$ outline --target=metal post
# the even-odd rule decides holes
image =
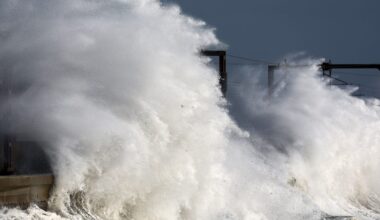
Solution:
[[[274,71],[280,67],[277,65],[270,64],[269,66],[268,64],[268,93],[269,97],[272,96],[274,89]]]
[[[226,96],[227,90],[227,77],[226,58],[226,51],[218,50],[202,50],[201,52],[203,56],[208,56],[212,57],[215,56],[219,57],[219,82],[221,89],[223,95]]]
[[[219,69],[220,77],[219,82],[221,86],[221,90],[224,96],[226,95],[227,89],[227,78],[226,61],[226,53],[224,50],[219,56]]]

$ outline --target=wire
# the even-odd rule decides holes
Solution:
[[[305,64],[301,65],[303,64],[291,65],[284,63],[286,64],[280,64],[279,67],[295,68],[304,67],[310,67],[315,65],[312,64]]]
[[[253,62],[258,63],[273,64],[275,64],[275,62],[264,60],[260,59],[256,59],[247,57],[232,55],[233,54],[227,54],[228,57],[232,57],[232,58],[244,60]]]
[[[335,80],[344,84],[332,84],[335,86],[357,86],[359,90],[363,91],[364,90],[371,91],[372,93],[375,92],[380,92],[380,90],[379,88],[373,87],[366,85],[365,86],[360,84],[349,83],[349,82],[342,80],[338,78],[327,75],[326,76]],[[353,95],[359,97],[364,96],[368,96],[368,95],[364,93],[361,93]]]
[[[343,85],[355,85],[353,84],[348,82],[335,77],[328,75],[324,75],[335,80],[336,81],[343,83]]]
[[[360,89],[363,90],[380,91],[380,88],[370,86],[366,85],[351,83],[340,79],[332,76],[326,75],[326,76],[335,80],[344,84],[338,85],[335,86],[347,86],[351,85],[352,86],[356,86]]]
[[[297,65],[281,64],[274,62],[266,60],[258,59],[230,54],[225,55],[232,58],[248,61],[251,62],[255,62],[253,63],[241,63],[235,62],[237,63],[231,62],[226,63],[229,65],[242,66],[256,66],[265,64],[269,65],[269,64],[273,65],[277,65],[280,67],[296,68],[299,67],[307,67],[314,66],[310,64],[302,65]],[[343,83],[341,84],[333,84],[336,86],[350,86],[348,85],[354,86],[358,86],[359,88],[360,89],[376,91],[380,91],[373,88],[369,88],[368,86],[364,86],[357,84],[351,83],[333,76],[329,75],[324,75],[338,82]],[[355,73],[340,71],[334,71],[334,73],[343,74],[350,74],[354,75],[359,73]],[[376,76],[375,73],[360,73],[360,75],[375,76]],[[231,83],[236,85],[241,83],[233,82]]]
[[[228,54],[225,56],[231,57],[237,59],[253,62],[263,64],[277,65],[283,67],[295,68],[300,67],[308,67],[313,66],[312,64],[298,65],[294,65],[283,63],[285,64],[278,63],[271,61],[259,59],[257,59],[246,57],[229,54]],[[247,63],[232,63],[232,65],[249,65],[249,63],[245,64]]]
[[[257,63],[239,63],[227,62],[227,65],[242,66],[261,66],[265,64]]]

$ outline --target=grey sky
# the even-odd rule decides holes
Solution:
[[[279,60],[286,54],[302,51],[313,57],[324,57],[330,59],[334,62],[375,63],[380,63],[380,0],[316,0],[312,1],[306,0],[187,0],[168,0],[165,2],[174,2],[180,5],[184,13],[204,20],[211,26],[216,28],[218,37],[229,46],[229,53],[249,57],[267,60]],[[348,74],[340,77],[352,80],[363,82],[376,86],[380,78],[366,75],[362,79],[353,78]]]

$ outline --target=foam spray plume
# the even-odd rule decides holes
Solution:
[[[217,73],[199,53],[200,49],[220,44],[212,31],[202,22],[181,14],[177,6],[163,5],[155,0],[115,0],[105,1],[75,0],[60,1],[28,0],[5,0],[0,3],[0,65],[2,79],[7,78],[19,91],[0,103],[3,119],[11,105],[12,132],[24,134],[45,143],[44,149],[49,154],[56,181],[49,204],[48,213],[33,206],[26,211],[15,209],[2,209],[2,218],[37,219],[225,219],[322,219],[329,203],[334,205],[329,212],[357,215],[361,209],[369,216],[377,210],[377,173],[375,156],[379,155],[375,148],[378,138],[371,130],[378,130],[378,111],[372,105],[351,97],[348,92],[330,88],[317,77],[314,63],[308,68],[300,70],[302,77],[284,79],[280,97],[269,106],[262,95],[249,87],[243,87],[245,96],[234,95],[232,103],[242,102],[247,121],[258,122],[253,126],[246,126],[238,121],[245,130],[240,129],[230,117],[224,100],[219,90]],[[335,97],[340,98],[342,106],[328,114],[339,118],[329,117],[318,120]],[[360,135],[354,136],[344,130],[347,125],[342,122],[348,117],[360,130]],[[316,92],[325,94],[314,113],[309,109]],[[309,80],[318,91],[306,92],[302,83]],[[295,120],[307,127],[306,135],[293,127]],[[344,142],[333,142],[332,133],[351,138]],[[370,145],[368,153],[360,148],[350,158],[349,151],[359,144],[363,148]],[[245,99],[249,93],[254,95],[255,105]],[[287,128],[288,134],[281,133],[277,127]],[[230,114],[243,115],[241,109]],[[371,128],[366,127],[362,122],[371,122]],[[294,112],[302,113],[300,118],[295,117]],[[289,180],[295,179],[297,184],[289,184]],[[282,112],[275,110],[277,106],[283,107]],[[268,127],[263,126],[263,120],[267,120]],[[251,111],[250,104],[258,108]],[[364,164],[360,164],[365,158],[369,160]],[[335,124],[327,126],[332,119]],[[349,105],[352,110],[345,111]],[[245,82],[250,85],[252,79]],[[234,94],[239,94],[240,88]]]
[[[308,194],[321,210],[334,215],[355,216],[359,219],[378,219],[379,206],[378,169],[379,141],[378,130],[380,129],[378,100],[372,98],[360,99],[351,95],[357,88],[351,87],[341,88],[331,85],[330,78],[323,78],[316,64],[323,60],[302,59],[302,63],[292,61],[276,71],[276,88],[273,94],[269,97],[266,89],[262,88],[264,75],[261,69],[246,69],[242,71],[243,75],[235,76],[233,80],[243,82],[234,88],[230,98],[233,102],[232,113],[241,126],[252,134],[256,134],[255,138],[267,144],[256,144],[255,148],[259,148],[268,160],[274,162],[276,166],[286,166],[289,177],[289,184]],[[253,78],[252,73],[258,75]]]

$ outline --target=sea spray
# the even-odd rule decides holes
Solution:
[[[312,114],[316,127],[302,111],[314,112],[308,105],[316,93],[327,96],[326,102],[331,102],[336,95],[349,103],[363,103],[356,107],[356,122],[362,121],[362,111],[372,112],[367,119],[376,123],[377,112],[360,100],[353,98],[346,92],[327,87],[316,75],[315,61],[308,63],[313,67],[296,70],[304,77],[285,77],[273,98],[262,96],[248,96],[256,91],[252,76],[245,83],[244,96],[236,96],[226,101],[219,90],[217,73],[209,64],[209,60],[199,55],[201,49],[219,44],[212,30],[202,22],[182,14],[177,6],[165,5],[153,0],[122,0],[99,1],[81,0],[53,1],[37,0],[5,0],[0,3],[0,58],[1,76],[9,79],[15,91],[9,100],[2,100],[0,109],[3,117],[11,105],[12,132],[24,134],[42,143],[50,158],[56,180],[47,213],[34,206],[25,211],[3,208],[0,214],[2,218],[35,219],[216,219],[321,219],[327,210],[325,201],[337,201],[336,214],[347,214],[349,204],[367,204],[366,209],[372,209],[377,204],[368,202],[368,192],[376,192],[375,169],[369,176],[374,180],[362,181],[361,200],[348,200],[350,194],[338,185],[333,189],[335,178],[339,184],[354,177],[347,169],[343,177],[337,176],[342,167],[320,162],[332,162],[323,143],[330,144],[331,139],[316,132],[321,126],[318,117],[324,117],[323,99],[319,97],[320,107]],[[227,105],[245,111],[247,127],[237,119],[242,131],[230,117]],[[301,113],[300,124],[305,125],[304,130],[292,128],[298,120],[291,106]],[[335,155],[340,146],[338,142],[333,148]],[[302,87],[305,81],[312,81],[307,87]],[[331,172],[323,172],[326,167],[332,168]],[[372,138],[371,133],[366,133],[363,137]],[[231,94],[239,92],[232,88]],[[375,151],[369,156],[376,157]],[[359,158],[366,155],[356,154]]]
[[[236,83],[230,86],[231,113],[241,126],[258,138],[264,140],[270,147],[261,148],[253,145],[262,152],[269,161],[273,161],[276,166],[286,166],[290,176],[289,183],[312,197],[321,209],[331,214],[340,215],[353,215],[365,219],[378,219],[379,201],[379,186],[378,182],[379,172],[379,145],[380,137],[378,133],[380,124],[378,100],[372,98],[360,99],[351,95],[356,89],[352,87],[340,87],[332,85],[331,79],[322,76],[318,65],[323,60],[303,59],[296,61],[290,61],[275,71],[276,82],[273,94],[269,95],[266,86],[266,69],[246,67],[237,74],[230,77]],[[278,154],[287,156],[285,160],[278,160]]]
[[[12,86],[18,89],[12,95],[10,100],[4,100],[1,105],[3,114],[11,105],[13,132],[22,133],[45,144],[45,150],[49,153],[56,180],[49,205],[49,210],[67,218],[102,219],[202,219],[239,218],[239,210],[230,210],[227,198],[229,191],[224,183],[228,178],[223,166],[225,151],[229,146],[228,134],[239,132],[223,107],[224,102],[219,91],[217,73],[206,64],[207,60],[199,56],[200,49],[218,43],[213,33],[204,23],[182,15],[176,6],[161,6],[157,1],[1,1],[1,64],[3,77],[9,76]],[[4,211],[4,215],[11,218],[10,211]],[[247,210],[251,216],[256,212]]]

